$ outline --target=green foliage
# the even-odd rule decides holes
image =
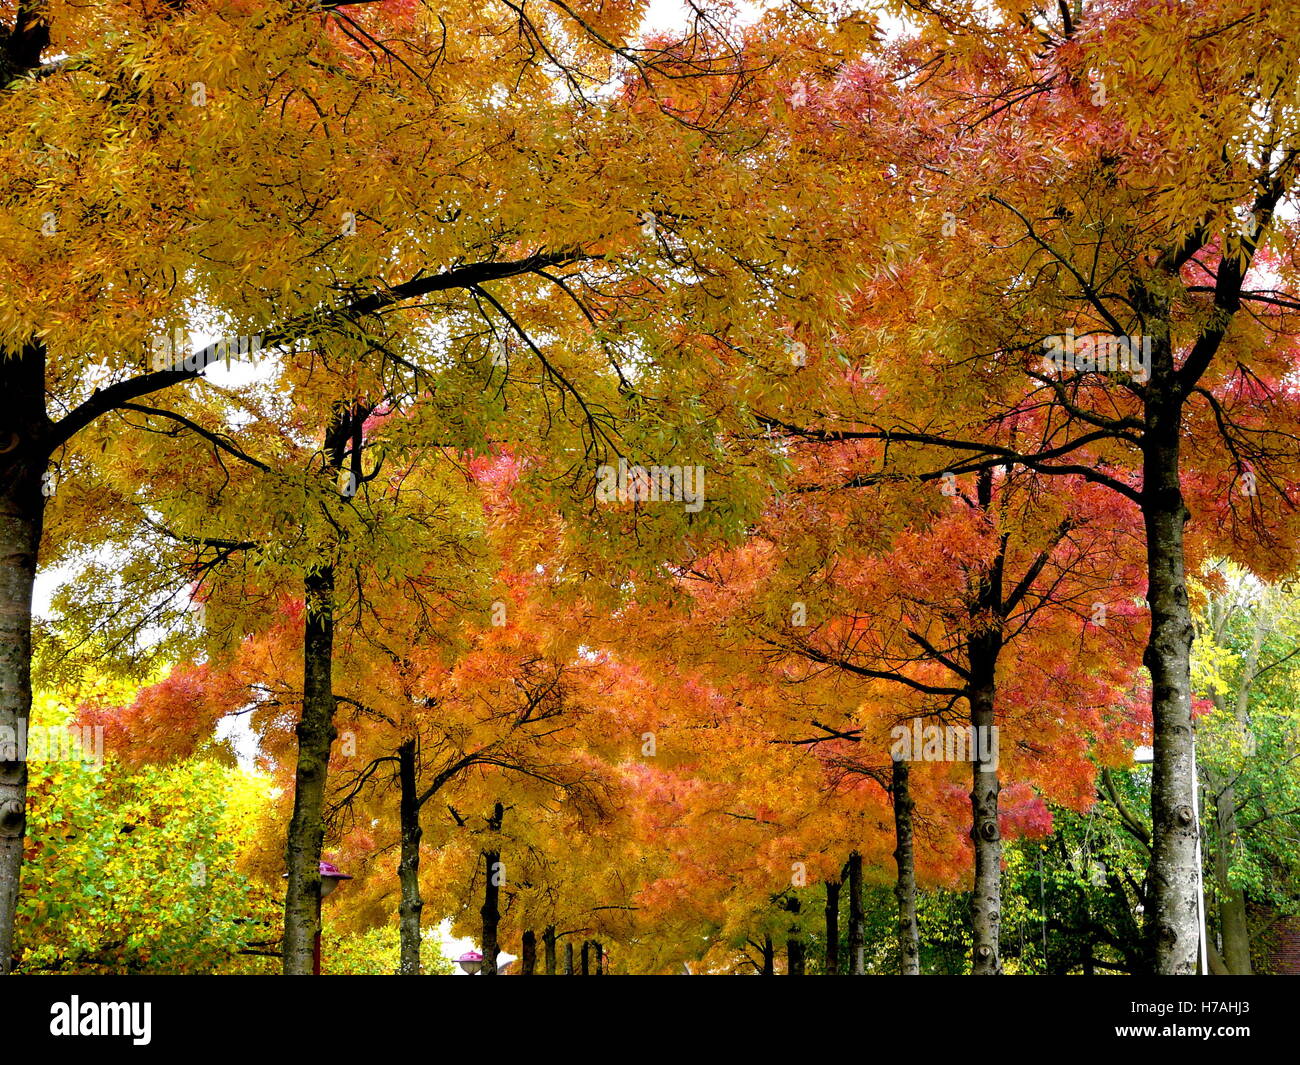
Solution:
[[[400,959],[399,929],[395,923],[360,932],[340,934],[332,932],[327,914],[322,939],[322,971],[324,975],[395,975]],[[453,971],[453,963],[442,955],[437,930],[425,930],[421,950],[421,962],[425,975],[450,975]]]
[[[32,761],[28,859],[19,911],[20,972],[164,974],[211,973],[237,956],[266,905],[236,864],[251,821],[246,815],[261,799],[259,782],[236,770],[204,760],[128,772],[111,757],[101,765],[77,761]]]

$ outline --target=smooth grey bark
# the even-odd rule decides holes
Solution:
[[[841,885],[839,881],[826,881],[825,886],[825,934],[826,938],[825,959],[826,975],[839,975],[839,926],[840,892]]]
[[[0,380],[4,386],[4,401],[0,405],[0,974],[10,973],[16,958],[15,925],[25,842],[28,777],[24,743],[31,711],[32,601],[44,512],[42,482],[49,456],[48,434],[51,423],[45,413],[45,351],[35,343],[15,353],[0,353]]]
[[[907,760],[894,760],[892,764],[891,790],[895,824],[896,846],[894,852],[897,871],[894,891],[898,905],[898,919],[897,924],[901,975],[919,975],[919,936],[917,909],[913,816],[914,802],[910,793],[910,766]]]
[[[399,975],[421,975],[421,922],[423,903],[419,882],[421,829],[419,797],[417,793],[416,739],[409,739],[399,747],[399,813],[401,837],[399,867],[400,895],[399,912],[400,958]]]

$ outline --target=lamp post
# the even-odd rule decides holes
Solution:
[[[1195,852],[1197,887],[1197,903],[1199,946],[1198,954],[1201,975],[1209,975],[1208,965],[1206,919],[1204,900],[1202,847],[1201,840],[1201,819],[1199,797],[1199,778],[1196,753],[1196,729],[1192,728],[1192,765],[1194,813],[1197,832]],[[1154,749],[1150,746],[1138,746],[1134,752],[1134,763],[1139,764],[1152,764],[1154,760]]]
[[[484,957],[481,953],[474,950],[470,950],[460,956],[457,961],[462,971],[469,975],[482,975]],[[515,958],[504,961],[500,961],[502,954],[498,953],[497,975],[506,975]]]
[[[341,881],[353,879],[353,877],[342,872],[332,863],[322,860],[319,864],[320,883],[316,902],[317,922],[314,949],[314,975],[321,975],[322,900],[333,892]]]

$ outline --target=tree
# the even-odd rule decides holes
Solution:
[[[236,6],[95,10],[17,4],[4,28],[5,176],[0,195],[15,225],[2,236],[4,284],[26,294],[0,316],[0,378],[12,403],[3,422],[0,599],[5,622],[0,726],[19,727],[30,712],[31,589],[40,551],[50,558],[66,531],[45,522],[47,490],[68,451],[110,447],[123,411],[176,421],[211,367],[236,352],[281,357],[288,386],[313,365],[308,352],[354,344],[348,357],[426,389],[437,373],[406,357],[413,334],[466,393],[483,395],[482,355],[510,387],[487,393],[503,406],[517,387],[549,419],[558,409],[585,427],[569,469],[590,486],[611,449],[609,402],[670,380],[680,385],[707,376],[698,338],[730,330],[742,304],[758,305],[807,239],[761,234],[751,195],[758,173],[741,138],[722,151],[720,119],[764,65],[761,46],[752,68],[724,21],[701,9],[685,34],[638,43],[639,4],[557,5],[543,14],[468,4],[443,12],[404,3],[345,5],[269,0]],[[0,764],[0,971],[9,966],[25,817],[25,767]],[[631,439],[671,460],[672,423],[688,426],[675,446],[710,453],[687,387],[675,394],[673,416]],[[190,353],[184,341],[197,319],[218,325],[224,335]],[[309,863],[289,888],[301,911],[313,877]],[[458,426],[481,442],[488,426],[463,418]],[[576,320],[591,343],[561,343]],[[626,74],[621,95],[592,92]],[[531,323],[520,307],[537,302],[548,308]],[[335,394],[319,413],[359,399]],[[304,729],[321,744],[329,728]]]

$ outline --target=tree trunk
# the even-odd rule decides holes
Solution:
[[[972,761],[973,788],[971,793],[972,815],[971,837],[974,845],[974,879],[971,903],[973,938],[972,975],[1001,975],[1000,947],[1001,843],[998,812],[999,789],[998,773],[974,757]],[[970,694],[971,720],[976,736],[987,735],[994,722],[994,691],[990,672],[981,683],[973,681]]]
[[[48,460],[47,432],[50,424],[45,412],[45,351],[40,345],[31,345],[6,358],[0,352],[0,380],[4,387],[4,399],[0,406],[0,975],[10,973],[15,959],[15,922],[26,830],[27,771],[25,744],[32,702],[30,666],[32,601],[44,512],[42,481]]]
[[[1230,879],[1231,850],[1237,835],[1235,789],[1229,786],[1220,791],[1215,801],[1217,843],[1214,856],[1216,885],[1219,898],[1219,914],[1222,939],[1222,963],[1229,975],[1251,975],[1253,971],[1250,956],[1250,940],[1245,891],[1233,885]]]
[[[827,975],[837,975],[839,971],[839,923],[840,881],[827,881],[825,885],[825,932],[826,938],[825,967]]]
[[[792,924],[789,929],[786,942],[787,954],[787,975],[804,975],[804,947],[800,927],[796,924]],[[792,898],[787,901],[786,908],[792,915],[798,915],[801,911],[801,901],[796,898]]]
[[[409,739],[398,748],[399,763],[401,848],[399,866],[401,894],[399,909],[399,927],[401,956],[399,975],[421,975],[421,917],[423,905],[419,883],[420,847],[422,832],[420,824],[416,772],[416,739]]]
[[[764,976],[771,976],[775,975],[775,952],[773,943],[770,934],[765,936],[762,948],[762,961],[763,961],[761,973]]]
[[[1000,975],[1001,869],[1002,850],[999,817],[1000,784],[995,760],[981,761],[980,754],[995,751],[996,666],[1003,642],[1001,623],[1004,617],[1003,584],[1007,537],[1003,533],[997,553],[977,581],[970,611],[970,630],[966,638],[968,671],[966,691],[971,727],[972,790],[970,794],[972,817],[971,837],[974,850],[974,878],[971,899],[973,975]],[[987,514],[991,512],[994,486],[993,471],[986,469],[977,474],[977,495],[980,508]]]
[[[498,975],[497,961],[499,950],[498,932],[500,919],[499,900],[501,880],[500,850],[495,847],[484,852],[486,875],[483,905],[480,910],[482,922],[483,957],[481,975]],[[492,816],[488,820],[489,831],[494,834],[500,832],[504,814],[503,803],[496,802]]]
[[[544,947],[544,962],[546,975],[555,975],[557,970],[555,926],[550,924],[545,928],[543,937]]]
[[[301,719],[296,729],[298,740],[294,809],[287,836],[286,861],[288,872],[284,917],[283,971],[285,975],[307,975],[312,973],[316,938],[319,933],[320,863],[324,831],[324,806],[330,750],[335,734],[333,719],[335,704],[332,688],[333,610],[333,568],[326,566],[308,575],[305,580],[306,620],[304,643],[304,687]]]
[[[891,787],[895,821],[896,843],[894,854],[897,870],[895,893],[898,904],[898,935],[901,975],[919,975],[919,940],[914,853],[913,815],[914,803],[910,794],[910,764],[904,760],[894,760]]]
[[[530,929],[525,931],[522,936],[521,957],[522,975],[534,975],[536,967],[536,939],[534,931]]]
[[[1151,629],[1143,660],[1151,675],[1154,755],[1152,771],[1152,851],[1148,870],[1145,939],[1153,970],[1159,975],[1190,975],[1196,972],[1199,942],[1196,854],[1198,827],[1194,808],[1190,662],[1193,628],[1185,581],[1183,533],[1188,514],[1179,483],[1181,400],[1173,397],[1172,360],[1165,367],[1154,357],[1145,415],[1142,499],[1147,544],[1148,584]]]
[[[584,940],[581,949],[581,966],[580,975],[590,975],[590,948],[591,944],[589,940]]]
[[[865,975],[865,944],[862,887],[862,859],[859,852],[853,851],[849,857],[846,877],[849,888],[849,937],[848,944],[850,957],[851,975]]]
[[[565,975],[574,975],[574,949],[572,941],[565,943]]]

